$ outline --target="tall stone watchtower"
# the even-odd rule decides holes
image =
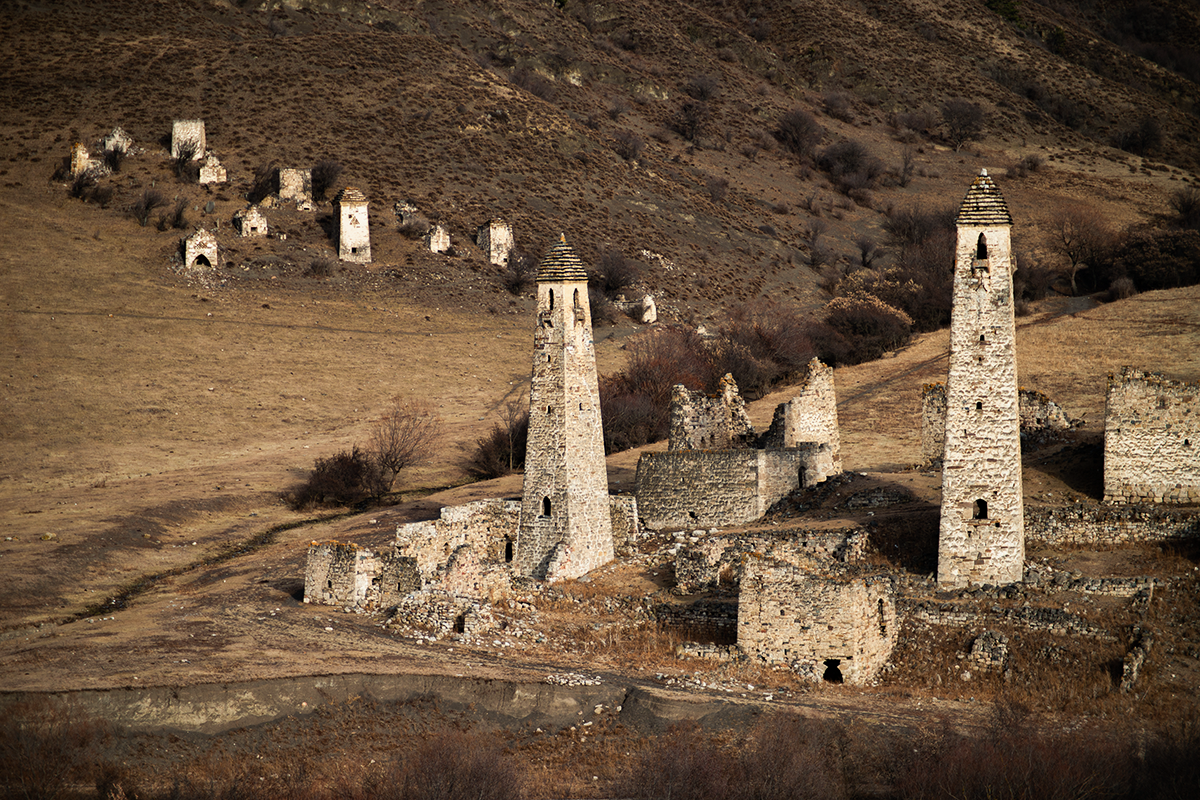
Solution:
[[[551,580],[575,578],[613,559],[613,539],[586,271],[564,237],[545,254],[537,275],[537,319],[530,398],[530,416],[522,504],[514,566],[518,574]]]
[[[335,197],[334,204],[339,222],[338,233],[338,256],[340,260],[366,264],[371,262],[369,227],[368,202],[366,196],[355,187],[346,186]]]
[[[983,169],[967,192],[958,214],[945,431],[938,565],[938,584],[949,588],[973,584],[1006,584],[1020,581],[1023,575],[1024,537],[1018,389],[1016,370],[1011,247],[1011,217],[1000,191]]]

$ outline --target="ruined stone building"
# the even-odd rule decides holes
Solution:
[[[219,266],[219,249],[215,235],[210,231],[201,229],[184,239],[184,264],[186,268],[211,268]]]
[[[204,157],[207,150],[204,119],[194,120],[175,120],[173,123],[171,143],[171,158],[178,158],[183,148],[189,144],[193,149],[193,160],[198,160]]]
[[[1127,366],[1117,375],[1109,375],[1105,416],[1104,493],[1106,502],[1200,503],[1200,384],[1169,380],[1160,374],[1150,373]]]
[[[257,205],[252,205],[235,213],[232,221],[242,237],[265,237],[268,233],[268,226],[266,218]]]
[[[720,392],[713,397],[678,386],[673,390],[669,444],[667,452],[646,452],[639,457],[636,480],[638,508],[645,525],[652,529],[735,525],[758,520],[776,502],[798,488],[812,486],[841,471],[832,370],[814,359],[808,366],[798,396],[777,408],[771,428],[760,437],[750,424],[732,375],[722,379]]]
[[[432,225],[424,238],[425,245],[432,253],[444,253],[450,250],[450,236],[447,228],[440,224]]]
[[[86,146],[77,142],[72,147],[70,157],[70,162],[69,173],[71,177],[76,177],[88,171],[91,167],[90,155]]]
[[[529,425],[521,512],[515,562],[517,574],[552,580],[578,577],[613,559],[614,551],[597,377],[586,271],[564,236],[544,256],[537,274],[537,313],[530,395]]]
[[[227,170],[220,162],[216,155],[210,152],[204,157],[204,163],[200,168],[198,174],[198,183],[202,184],[219,183],[224,183],[227,179]]]
[[[114,151],[118,151],[122,153],[127,153],[132,146],[132,139],[123,128],[117,126],[107,135],[101,141],[101,149],[103,152]]]
[[[750,555],[744,564],[739,596],[737,645],[748,656],[762,661],[787,663],[798,675],[812,681],[824,680],[852,684],[868,684],[879,674],[894,649],[899,626],[896,614],[895,593],[890,580],[881,576],[859,576],[835,565],[789,564]]]
[[[312,188],[311,169],[280,168],[278,175],[278,194],[281,201],[286,202],[294,202],[303,209],[312,209]]]
[[[337,247],[339,260],[365,264],[371,262],[371,255],[369,229],[368,201],[364,194],[356,188],[347,185],[338,193],[334,200],[335,215],[338,220],[338,236]]]
[[[490,263],[497,266],[502,266],[506,264],[514,247],[514,241],[511,227],[506,223],[495,218],[477,229],[476,242]]]
[[[1024,553],[1024,532],[1018,388],[1016,370],[1011,247],[1011,217],[999,189],[983,169],[966,194],[958,214],[948,379],[946,385],[945,431],[937,582],[944,587],[962,587],[971,584],[1007,584],[1022,580]]]

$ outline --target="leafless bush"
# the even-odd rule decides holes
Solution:
[[[1114,147],[1139,155],[1144,155],[1156,149],[1162,144],[1163,134],[1161,125],[1155,117],[1146,116],[1136,123],[1123,127],[1113,136],[1112,143]]]
[[[1111,283],[1105,298],[1110,302],[1129,298],[1137,295],[1137,290],[1133,280],[1126,276],[1121,276]]]
[[[514,69],[509,78],[510,82],[533,95],[547,102],[553,102],[557,94],[557,90],[553,82],[534,71],[524,67]]]
[[[442,442],[442,425],[440,416],[430,401],[395,396],[378,420],[373,423],[367,445],[368,454],[381,470],[381,476],[389,492],[392,488],[396,478],[404,469],[428,463]]]
[[[900,168],[897,173],[897,177],[896,182],[900,187],[905,188],[910,184],[915,166],[915,154],[913,148],[906,146],[902,151]]]
[[[125,158],[127,154],[126,148],[114,146],[103,151],[103,160],[105,164],[112,173],[120,173]]]
[[[462,466],[467,473],[478,480],[485,480],[501,476],[524,467],[528,432],[529,415],[526,404],[516,401],[507,404],[499,411],[499,419],[486,435],[476,440],[475,449],[465,457]]]
[[[752,18],[749,23],[746,31],[749,36],[757,42],[764,42],[770,35],[772,30],[772,26],[769,20],[761,18]]]
[[[537,259],[526,251],[517,248],[511,252],[500,277],[501,285],[511,294],[518,296],[523,294],[531,288],[535,281],[537,269]]]
[[[317,459],[310,475],[304,482],[287,494],[286,498],[292,507],[298,510],[316,505],[351,506],[380,496],[388,489],[380,466],[365,452],[355,445],[350,451],[341,451],[330,457]]]
[[[250,189],[245,196],[250,203],[258,203],[279,190],[279,171],[276,162],[270,161],[259,165],[255,172]]]
[[[522,775],[516,762],[507,758],[495,742],[482,736],[452,731],[423,742],[407,755],[397,777],[399,800],[503,800],[519,800],[522,796]]]
[[[795,155],[803,159],[810,158],[813,150],[823,137],[825,132],[812,115],[800,108],[796,108],[783,114],[779,119],[774,135],[779,142]]]
[[[1041,157],[1035,154],[1031,154],[1024,157],[1015,163],[1009,166],[1006,171],[1006,176],[1012,178],[1026,178],[1030,173],[1038,171],[1044,162]]]
[[[47,699],[38,699],[12,703],[0,711],[0,787],[5,797],[50,800],[74,796],[72,784],[90,781],[95,758],[94,745],[104,729],[96,723],[79,717]]]
[[[1063,274],[1068,277],[1072,296],[1078,293],[1077,276],[1081,270],[1096,266],[1099,261],[1107,258],[1114,245],[1115,235],[1093,208],[1078,204],[1059,207],[1052,215],[1049,226],[1050,234],[1048,246],[1064,260]]]
[[[343,171],[343,167],[338,161],[330,159],[323,159],[314,165],[311,172],[311,185],[314,201],[320,202],[325,200],[327,193],[331,190]]]
[[[90,170],[83,170],[74,177],[69,189],[69,193],[72,198],[86,200],[97,185],[98,183],[95,173]]]
[[[179,198],[167,216],[168,221],[171,228],[182,230],[188,226],[188,221],[186,216],[187,206],[187,202],[184,198]]]
[[[884,353],[908,343],[912,333],[912,319],[904,312],[887,304],[874,295],[866,294],[857,294],[852,296],[834,298],[825,308],[825,322],[852,343],[853,349],[844,363],[858,363],[879,358]]]
[[[853,109],[853,98],[848,93],[839,91],[828,91],[822,97],[823,108],[829,116],[844,122],[852,122],[854,118]]]
[[[309,277],[321,279],[329,278],[334,274],[337,264],[337,260],[329,256],[315,256],[309,263],[305,271],[305,275]]]
[[[843,193],[848,194],[853,190],[864,190],[873,188],[884,171],[884,166],[882,161],[870,153],[864,145],[854,140],[843,140],[823,149],[817,159],[817,164],[820,169],[826,172]]]
[[[179,180],[186,183],[193,183],[198,180],[199,172],[199,166],[196,162],[198,151],[198,143],[192,140],[186,140],[179,144],[172,162],[172,168],[174,173]]]
[[[695,100],[705,102],[714,99],[719,91],[720,81],[718,77],[707,74],[695,74],[683,86],[683,91]]]
[[[614,135],[614,152],[623,159],[627,161],[634,160],[640,156],[644,147],[644,141],[639,136],[628,130],[619,130]]]
[[[629,102],[622,98],[618,97],[610,101],[607,108],[607,114],[612,121],[618,121],[620,117],[629,112],[631,108]]]
[[[709,121],[710,112],[707,103],[700,101],[685,101],[673,116],[670,123],[671,129],[688,141],[695,142],[703,133]]]
[[[1169,199],[1170,206],[1175,213],[1172,223],[1181,228],[1200,229],[1200,190],[1195,187],[1185,187],[1174,191]]]
[[[588,291],[591,319],[594,326],[602,324],[614,325],[622,314],[609,296],[596,286],[589,286]]]
[[[939,115],[931,108],[926,107],[915,111],[899,112],[892,116],[892,124],[898,131],[910,130],[919,135],[929,137],[939,122]]]
[[[710,197],[715,203],[724,203],[728,195],[729,187],[729,181],[724,178],[716,176],[707,176],[705,180],[705,187]]]
[[[156,209],[167,205],[168,200],[162,193],[155,189],[145,189],[129,210],[132,215],[142,227],[146,225],[152,212]]]
[[[864,268],[869,269],[875,266],[877,262],[886,252],[874,239],[866,235],[861,235],[856,239],[854,243],[859,253],[859,264]]]
[[[654,746],[643,752],[634,765],[620,796],[635,798],[682,800],[730,800],[734,798],[738,778],[736,761],[730,753],[702,734],[697,724],[692,723],[675,729],[665,736],[659,738]]]
[[[430,229],[431,224],[427,218],[419,214],[413,214],[405,218],[398,229],[399,233],[409,239],[419,239],[426,235]]]
[[[979,138],[983,133],[985,117],[981,107],[962,97],[951,98],[941,107],[942,121],[946,128],[948,139],[957,151],[965,143]]]
[[[638,262],[628,258],[617,248],[609,248],[603,252],[589,278],[589,283],[600,291],[606,297],[611,299],[637,282],[641,276],[642,269]]]

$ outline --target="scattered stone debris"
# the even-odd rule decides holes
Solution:
[[[595,686],[604,684],[601,676],[590,677],[579,673],[557,673],[549,675],[545,678],[545,683],[553,685],[566,686]]]

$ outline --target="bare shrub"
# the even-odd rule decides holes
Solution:
[[[800,108],[796,108],[783,114],[779,120],[773,135],[782,145],[795,155],[803,159],[810,158],[813,150],[823,137],[825,132],[812,115]]]
[[[672,117],[670,123],[670,128],[688,141],[695,142],[704,132],[709,120],[710,114],[709,108],[706,102],[693,100],[684,102]]]
[[[707,74],[695,74],[683,85],[683,91],[689,96],[698,101],[709,101],[715,98],[719,91],[720,81],[718,77]]]
[[[747,26],[746,33],[757,42],[763,42],[769,37],[772,31],[772,26],[769,20],[761,18],[752,18]]]
[[[1049,292],[1057,276],[1057,272],[1053,269],[1034,262],[1032,257],[1026,251],[1014,251],[1014,260],[1017,265],[1013,277],[1013,289],[1015,298],[1031,302],[1043,299]]]
[[[853,107],[853,98],[847,93],[839,91],[827,91],[822,98],[823,108],[830,117],[845,122],[852,122],[854,118]]]
[[[246,198],[249,202],[257,204],[270,195],[279,192],[279,171],[276,162],[270,161],[260,165],[255,171],[250,190],[246,193]]]
[[[316,505],[339,506],[350,506],[381,496],[387,488],[380,466],[365,452],[355,445],[351,450],[339,452],[327,458],[317,459],[311,473],[307,479],[285,496],[291,506],[298,510]]]
[[[73,784],[91,781],[97,738],[105,732],[99,724],[77,716],[46,698],[9,703],[0,713],[0,783],[5,797],[50,800],[76,796]]]
[[[732,373],[743,394],[750,399],[761,397],[775,384],[808,363],[816,352],[809,335],[809,321],[791,308],[771,300],[762,300],[734,308],[721,328],[717,362],[712,370],[718,374]]]
[[[852,190],[873,188],[884,171],[883,162],[871,154],[863,144],[854,140],[843,140],[823,149],[817,159],[817,165],[822,171],[826,172],[843,193],[847,194]]]
[[[1129,298],[1137,295],[1137,289],[1132,279],[1126,276],[1121,276],[1111,283],[1105,298],[1110,302]]]
[[[615,122],[622,116],[630,111],[631,107],[628,101],[623,98],[618,97],[613,99],[608,105],[607,109],[607,113],[610,119]]]
[[[915,154],[912,147],[906,146],[902,151],[900,168],[896,172],[896,182],[900,187],[905,188],[910,184],[913,174],[915,166]]]
[[[879,245],[874,239],[866,235],[861,235],[855,239],[854,244],[858,251],[860,266],[867,269],[872,268],[881,257],[886,254],[886,250]]]
[[[640,280],[642,269],[638,262],[628,258],[617,248],[609,248],[602,253],[589,277],[589,284],[597,289],[610,300]],[[593,318],[596,310],[593,309]]]
[[[942,122],[946,129],[948,139],[957,151],[965,143],[979,138],[983,133],[985,118],[983,110],[979,105],[971,102],[965,98],[955,97],[943,104],[941,110]]]
[[[1176,227],[1191,229],[1200,229],[1200,190],[1193,186],[1180,188],[1173,192],[1169,200],[1170,205],[1175,214],[1172,222]]]
[[[1114,234],[1092,208],[1078,204],[1059,207],[1052,215],[1049,226],[1050,232],[1049,247],[1066,262],[1062,272],[1068,277],[1072,296],[1078,293],[1077,274],[1082,270],[1095,265],[1098,261],[1107,257],[1113,246]]]
[[[198,151],[198,143],[192,140],[186,140],[179,144],[175,156],[172,160],[172,170],[179,180],[186,183],[193,183],[197,181],[199,176],[199,166],[196,162]]]
[[[836,724],[817,719],[804,718],[794,713],[775,713],[763,716],[750,732],[749,745],[742,751],[739,761],[739,796],[752,800],[788,800],[792,798],[823,798],[827,800],[837,800],[848,796],[846,781],[847,770],[842,762],[842,733]]]
[[[1114,147],[1139,155],[1145,155],[1156,149],[1162,144],[1163,136],[1161,125],[1155,117],[1147,116],[1135,123],[1121,129],[1113,136],[1112,143]]]
[[[499,411],[499,419],[486,435],[476,440],[475,447],[462,461],[463,469],[476,480],[485,480],[505,475],[524,467],[528,434],[529,415],[526,404],[515,401],[507,404]]]
[[[188,226],[188,220],[186,216],[187,206],[187,201],[181,197],[176,202],[172,209],[166,217],[171,228],[182,230]]]
[[[513,70],[509,77],[510,82],[538,98],[547,102],[553,102],[557,94],[557,90],[553,82],[534,71],[524,67]]]
[[[343,167],[338,161],[330,159],[323,159],[315,164],[311,171],[311,185],[314,201],[320,202],[325,200],[327,194],[333,187],[343,171]]]
[[[637,159],[641,155],[645,144],[643,139],[631,131],[625,130],[619,130],[614,135],[614,151],[618,156],[627,161]]]
[[[907,344],[911,338],[913,321],[906,313],[889,305],[874,295],[862,293],[851,296],[834,298],[825,307],[825,322],[851,342],[854,347],[844,363],[858,363],[878,358],[886,352]]]
[[[405,218],[397,230],[401,235],[414,240],[419,239],[426,235],[431,228],[431,224],[427,218],[420,214],[413,214]]]
[[[1006,169],[1006,176],[1012,178],[1026,178],[1030,173],[1038,171],[1044,162],[1041,157],[1035,154],[1031,154],[1024,157]]]
[[[733,800],[738,779],[736,762],[732,755],[703,734],[696,723],[689,723],[675,728],[665,736],[660,737],[652,747],[643,752],[634,764],[625,786],[621,787],[621,796],[635,798],[683,800]]]
[[[614,325],[622,314],[609,296],[596,286],[589,286],[588,293],[591,319],[594,326],[602,324]]]
[[[523,776],[517,763],[506,757],[497,742],[480,735],[451,731],[422,742],[407,754],[396,780],[401,800],[519,800],[523,794]]]
[[[156,189],[149,188],[144,190],[129,211],[142,227],[146,225],[152,212],[156,209],[166,206],[168,202],[167,198]]]
[[[314,278],[323,279],[331,277],[336,270],[337,260],[329,256],[315,256],[309,263],[305,271],[306,276]]]
[[[1114,252],[1111,273],[1114,277],[1125,275],[1132,278],[1138,289],[1144,291],[1193,285],[1200,282],[1200,232],[1193,230],[1144,230],[1128,235]]]
[[[710,197],[716,203],[724,203],[728,195],[729,187],[729,180],[716,176],[707,176],[705,180],[705,187]]]
[[[86,200],[96,186],[98,182],[94,172],[90,170],[84,170],[75,176],[69,188],[69,193],[72,198]]]
[[[929,137],[939,122],[939,115],[934,109],[926,107],[914,111],[898,112],[892,118],[892,124],[899,131],[909,130],[924,137]]]
[[[114,146],[103,151],[103,159],[104,163],[111,172],[118,173],[121,171],[127,152],[124,147],[118,147]]]
[[[522,295],[532,287],[535,282],[538,264],[536,257],[521,249],[515,248],[510,254],[507,262],[500,276],[500,281],[503,288],[511,294],[518,296]]]
[[[373,423],[367,445],[369,455],[381,470],[381,477],[389,492],[392,488],[396,478],[404,469],[428,463],[442,442],[442,424],[440,416],[430,401],[395,396],[378,420]]]

